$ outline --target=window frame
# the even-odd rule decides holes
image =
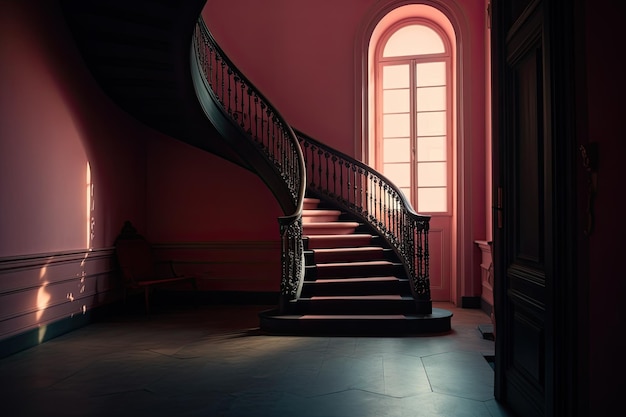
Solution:
[[[408,64],[409,68],[410,130],[410,160],[411,192],[410,199],[411,203],[419,212],[439,216],[452,215],[453,197],[453,141],[454,137],[453,126],[454,109],[453,90],[455,83],[453,79],[453,69],[452,44],[445,30],[432,20],[422,17],[409,17],[398,21],[387,28],[381,35],[375,47],[374,58],[374,81],[375,153],[375,168],[384,174],[383,130],[383,120],[382,106],[383,88],[382,75],[383,67],[387,65],[399,65]],[[445,135],[446,151],[446,211],[419,211],[418,198],[419,188],[429,188],[431,187],[418,187],[417,123],[417,116],[415,95],[416,91],[415,73],[417,63],[444,62],[445,67],[446,87],[445,97],[446,101],[446,131]],[[406,55],[390,57],[383,57],[383,51],[389,40],[398,30],[410,25],[419,25],[427,27],[435,32],[440,38],[444,47],[444,52],[416,55]]]

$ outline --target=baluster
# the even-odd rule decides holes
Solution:
[[[339,192],[338,199],[342,200],[346,200],[344,198],[344,178],[343,180],[344,174],[343,176],[344,168],[344,163],[343,159],[339,159],[339,170],[340,175],[339,182]]]
[[[248,134],[252,136],[252,121],[253,113],[256,114],[256,113],[253,109],[253,104],[252,96],[253,92],[251,88],[249,86],[247,90],[248,100]]]
[[[234,92],[234,97],[233,116],[235,121],[238,122],[239,120],[239,116],[238,112],[239,108],[239,92],[240,78],[236,75],[233,76]]]
[[[333,171],[332,175],[333,187],[332,195],[335,196],[337,195],[337,162],[338,158],[334,155],[332,158],[332,163]]]
[[[208,76],[209,84],[212,89],[214,89],[213,72],[213,58],[214,60],[213,48],[209,47],[208,50],[208,55],[209,55],[207,59],[208,67]]]
[[[330,171],[330,166],[329,162],[330,154],[327,150],[324,154],[325,162],[325,177],[326,183],[325,185],[327,194],[328,194],[330,189],[330,185],[329,180],[330,176],[329,169]]]
[[[363,176],[364,172],[363,168],[359,167],[358,170],[359,185],[358,196],[358,203],[357,210],[361,213],[363,213],[364,209],[363,204],[363,194],[364,190],[363,185],[364,181]]]
[[[220,76],[221,78],[221,83],[223,87],[222,90],[222,94],[220,97],[221,103],[223,106],[225,111],[226,109],[227,85],[227,68],[226,64],[223,59],[220,61],[221,63],[222,68]]]
[[[323,190],[322,177],[323,177],[322,172],[323,172],[322,165],[322,157],[323,153],[322,149],[318,149],[317,155],[318,165],[318,190]]]

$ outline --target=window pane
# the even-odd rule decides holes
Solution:
[[[445,112],[427,112],[423,113],[417,113],[417,136],[438,136],[446,134],[446,123]]]
[[[404,65],[388,65],[384,66],[382,70],[383,74],[383,89],[402,88],[408,88],[410,81],[409,72],[409,68],[408,64]]]
[[[439,86],[446,85],[446,77],[445,62],[431,62],[429,63],[420,63],[416,64],[416,84],[418,87],[433,86]]]
[[[446,111],[446,86],[440,87],[420,87],[416,89],[416,107],[417,111],[434,111],[439,110]]]
[[[410,110],[410,100],[409,89],[401,89],[397,90],[387,90],[383,91],[383,113],[402,113],[400,112],[408,113]]]
[[[390,137],[408,137],[410,134],[410,118],[408,113],[404,114],[392,114],[383,116],[383,137],[387,138]]]
[[[418,187],[445,187],[447,184],[447,162],[421,162],[417,163]]]
[[[445,188],[418,188],[418,204],[417,211],[421,213],[432,212],[447,212],[447,192]]]
[[[406,138],[384,139],[383,144],[383,160],[385,163],[394,162],[410,162],[410,141],[408,137]]]
[[[399,188],[404,187],[410,187],[410,163],[384,163],[384,170],[383,174],[386,177]]]
[[[446,148],[446,136],[439,136],[437,137],[418,137],[417,150],[417,159],[419,162],[436,161],[447,161]]]
[[[441,37],[432,29],[428,27],[420,25],[412,25],[403,27],[398,30],[390,37],[385,46],[383,52],[384,57],[402,56],[441,53],[445,52],[445,48]]]

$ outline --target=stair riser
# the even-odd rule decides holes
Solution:
[[[337,222],[337,226],[327,227],[317,227],[316,223],[310,223],[306,224],[303,224],[303,236],[326,235],[348,235],[354,233],[356,227],[344,226]]]
[[[381,250],[377,251],[369,251],[365,252],[361,251],[345,252],[334,252],[314,253],[312,256],[312,261],[317,264],[327,263],[350,262],[358,262],[369,261],[386,260],[385,252]]]
[[[344,283],[338,282],[328,283],[304,282],[302,293],[302,297],[323,296],[373,295],[382,294],[410,294],[410,288],[407,281],[399,281],[365,282],[354,283],[350,282]]]
[[[330,215],[323,215],[311,216],[303,215],[302,220],[304,225],[312,223],[327,222],[335,222],[338,220],[338,216]]]
[[[368,236],[348,236],[340,239],[331,237],[329,238],[319,238],[305,239],[305,249],[341,248],[365,246],[372,244],[372,238]]]
[[[330,263],[355,262],[380,261],[391,260],[387,253],[381,250],[376,251],[363,251],[321,252],[305,251],[305,257],[307,265]]]
[[[432,319],[415,320],[399,319],[362,320],[342,319],[316,319],[294,320],[283,320],[261,317],[261,328],[271,333],[280,334],[292,334],[297,335],[301,334],[340,335],[386,335],[443,333],[451,330],[451,317]]]
[[[348,263],[341,266],[325,266],[323,263],[316,266],[314,274],[316,278],[332,278],[336,277],[340,278],[355,277],[392,276],[401,276],[404,272],[403,268],[399,265],[391,265],[361,266],[352,266]]]
[[[416,310],[416,306],[414,300],[300,300],[295,307],[294,313],[299,314],[313,314],[330,315],[334,314],[371,315],[408,314],[414,314]]]

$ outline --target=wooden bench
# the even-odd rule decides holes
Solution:
[[[143,289],[146,313],[150,313],[150,293],[155,287],[170,285],[183,282],[189,282],[194,291],[197,291],[197,282],[195,276],[183,275],[178,274],[175,270],[173,262],[169,262],[170,266],[168,275],[159,272],[153,254],[152,246],[144,237],[139,234],[131,223],[127,220],[115,243],[115,250],[117,260],[123,280],[123,299],[126,303],[127,293],[133,289]]]

